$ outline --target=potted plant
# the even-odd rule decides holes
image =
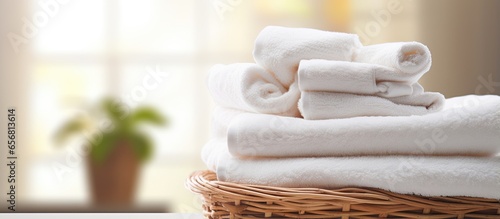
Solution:
[[[99,205],[129,205],[133,202],[137,181],[137,177],[139,173],[141,164],[151,156],[153,147],[152,142],[148,135],[139,129],[140,124],[164,125],[167,123],[166,119],[159,114],[155,109],[148,107],[139,107],[134,110],[126,111],[122,109],[110,99],[106,99],[97,107],[88,111],[92,116],[78,116],[64,123],[56,133],[55,138],[57,142],[62,143],[71,136],[90,130],[100,130],[96,128],[97,120],[108,122],[108,130],[101,131],[99,139],[95,139],[86,142],[89,147],[89,153],[86,159],[87,163],[87,171],[91,189],[93,202]]]

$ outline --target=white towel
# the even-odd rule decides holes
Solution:
[[[217,174],[219,180],[237,183],[285,187],[305,187],[330,189],[348,187],[372,187],[405,194],[414,194],[428,196],[467,196],[500,199],[500,157],[457,157],[437,156],[433,157],[417,156],[390,156],[380,157],[376,156],[354,157],[291,158],[273,159],[240,159],[229,156],[224,139],[209,141],[205,147],[209,152],[212,147],[213,155],[204,159]]]
[[[227,135],[227,131],[230,124],[233,120],[242,114],[249,113],[247,112],[241,111],[228,108],[220,107],[221,106],[216,106],[212,113],[210,127],[210,137],[213,138],[217,138],[226,137]]]
[[[276,80],[272,74],[256,64],[250,63],[238,63],[227,65],[216,65],[212,67],[209,73],[208,86],[210,92],[215,102],[221,106],[234,109],[251,112],[280,115],[289,116],[299,116],[297,104],[300,94],[296,81],[289,87],[284,87]]]
[[[261,31],[256,39],[253,54],[254,58],[257,63],[275,74],[276,77],[285,87],[291,85],[294,81],[298,66],[300,61],[306,59],[322,59],[331,60],[352,61],[354,55],[357,49],[362,47],[358,36],[354,34],[332,32],[303,28],[292,28],[272,26],[268,26]]]
[[[393,43],[385,43],[365,46],[359,49],[354,59],[355,62],[361,62],[365,63],[378,64],[394,68],[403,72],[413,75],[418,78],[429,70],[431,65],[431,54],[428,48],[423,44],[416,42],[395,42]]]
[[[443,110],[439,112],[422,116],[394,117],[363,117],[329,120],[309,120],[276,116],[253,114],[243,114],[237,117],[231,122],[228,132],[228,147],[232,155],[240,157],[283,157],[318,156],[375,155],[493,155],[500,152],[500,96],[477,96],[472,95],[447,99]]]
[[[413,93],[410,95],[394,97],[389,97],[385,98],[376,96],[351,94],[347,93],[323,92],[309,92],[305,91],[301,92],[301,97],[298,104],[302,117],[310,120],[331,119],[346,118],[364,116],[400,116],[421,115],[441,111],[445,99],[442,94],[434,92],[425,92],[419,83],[414,83],[412,86]]]
[[[322,91],[374,95],[385,97],[393,97],[413,94],[412,84],[419,79],[407,73],[403,73],[393,68],[375,64],[371,64],[352,62],[323,60],[317,59],[315,60],[302,60],[299,65],[298,73],[299,89],[302,91]]]

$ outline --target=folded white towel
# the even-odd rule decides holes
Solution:
[[[292,28],[272,26],[268,26],[261,31],[257,37],[253,53],[254,58],[257,63],[275,74],[276,78],[285,86],[291,85],[294,81],[298,66],[300,61],[306,59],[322,59],[331,60],[352,61],[353,57],[357,49],[362,47],[358,36],[354,34],[332,32],[303,28]]]
[[[361,117],[344,119],[324,120],[309,120],[267,115],[251,114],[247,113],[236,117],[230,125],[228,132],[228,147],[232,155],[240,157],[258,156],[263,157],[332,156],[361,155],[493,155],[500,152],[500,96],[477,96],[472,95],[447,99],[443,111],[421,116],[397,117]]]
[[[299,108],[303,118],[310,120],[330,119],[347,118],[365,116],[400,116],[423,115],[441,110],[445,98],[441,94],[428,92],[418,95],[405,96],[390,98],[384,98],[376,96],[360,95],[344,93],[320,92],[302,92],[299,102]]]
[[[393,97],[407,95],[411,95],[413,92],[412,86],[414,77],[408,77],[408,74],[404,73],[393,68],[375,64],[362,63],[342,61],[335,61],[315,59],[316,60],[302,60],[299,65],[298,73],[299,89],[302,91],[317,91],[342,92],[356,94],[362,94],[375,95],[385,97]]]
[[[363,47],[359,50],[354,59],[355,62],[361,62],[365,63],[378,64],[394,68],[415,77],[414,83],[416,82],[420,76],[428,71],[431,65],[431,54],[428,48],[423,44],[416,42],[395,42],[393,43],[389,43],[377,44]]]
[[[405,194],[415,194],[427,196],[467,196],[500,199],[500,157],[461,157],[433,156],[428,157],[422,156],[390,156],[380,157],[376,156],[356,157],[291,158],[273,159],[239,159],[229,155],[224,140],[212,140],[205,146],[208,152],[211,147],[213,155],[204,159],[216,172],[219,180],[237,183],[254,184],[285,187],[337,188],[348,187],[373,187]]]
[[[301,92],[301,97],[298,104],[303,118],[311,120],[328,119],[346,118],[364,116],[400,116],[423,115],[441,110],[445,99],[442,94],[433,92],[425,92],[419,83],[412,84],[412,94],[403,96],[391,97],[384,98],[376,96],[351,94],[347,93],[323,92],[309,92],[305,91]]]
[[[227,131],[230,124],[233,120],[242,114],[249,113],[243,111],[217,106],[214,110],[211,117],[210,130],[210,137],[212,138],[216,138],[227,137]]]
[[[284,87],[276,80],[272,74],[256,64],[250,63],[238,63],[227,65],[216,65],[212,67],[209,73],[208,86],[210,92],[215,102],[224,107],[236,109],[251,112],[280,115],[289,116],[299,116],[297,104],[300,94],[297,83],[293,83],[290,87]]]

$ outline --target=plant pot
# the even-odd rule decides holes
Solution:
[[[100,206],[127,206],[132,205],[135,197],[138,174],[139,174],[139,161],[130,145],[126,142],[121,142],[116,145],[105,160],[101,163],[95,161],[89,156],[87,156],[88,172],[89,179],[92,195],[93,204]]]

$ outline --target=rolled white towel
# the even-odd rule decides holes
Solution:
[[[302,91],[317,91],[342,92],[356,94],[361,94],[374,95],[386,97],[394,97],[413,94],[413,90],[412,86],[413,80],[408,78],[406,73],[403,73],[392,68],[376,64],[372,64],[342,61],[335,61],[315,59],[316,60],[302,60],[299,66],[298,73],[299,89]]]
[[[394,42],[392,43],[385,43],[366,46],[359,49],[354,59],[355,62],[358,62],[383,65],[394,68],[415,78],[414,82],[430,69],[432,60],[431,59],[431,54],[428,47],[418,42]]]
[[[306,92],[301,92],[301,97],[299,101],[299,108],[301,113],[304,118],[309,120],[334,119],[367,116],[400,116],[423,115],[439,111],[442,107],[445,99],[442,94],[433,92],[426,92],[421,94],[411,95],[389,98],[367,95],[363,95],[344,93],[322,92]]]
[[[229,126],[227,140],[230,153],[234,156],[241,157],[297,157],[381,155],[494,155],[500,152],[500,96],[477,96],[472,95],[447,99],[443,111],[421,116],[379,117],[361,117],[342,119],[320,120],[308,120],[278,116],[246,113],[235,117]]]
[[[251,112],[280,115],[289,116],[300,116],[297,105],[300,93],[296,82],[288,87],[284,87],[280,82],[276,80],[272,74],[256,64],[252,63],[237,63],[228,65],[216,65],[212,67],[209,73],[208,86],[210,92],[215,102],[221,106],[234,109]]]
[[[253,54],[255,61],[266,69],[274,73],[277,79],[286,87],[292,84],[294,81],[298,66],[300,61],[306,59],[320,59],[333,60],[352,61],[353,56],[362,45],[357,35],[352,34],[332,32],[303,28],[292,28],[272,26],[268,26],[261,31],[256,39]]]

